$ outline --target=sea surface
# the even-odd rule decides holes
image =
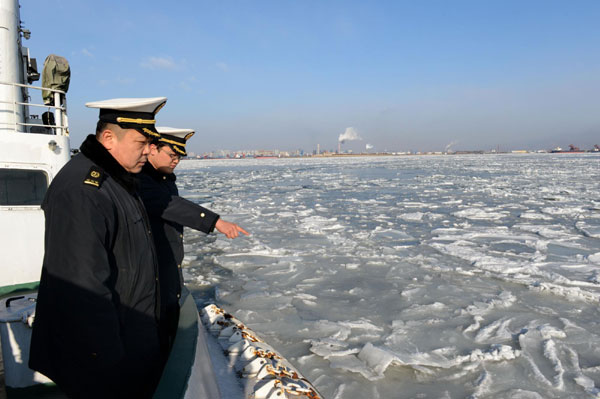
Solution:
[[[230,241],[220,234],[208,235],[185,229],[186,279],[200,306],[213,301],[243,321],[292,362],[328,399],[427,398],[599,398],[600,390],[600,154],[501,154],[479,155],[369,157],[239,160],[184,160],[176,171],[182,195],[215,211],[250,231],[253,235]]]

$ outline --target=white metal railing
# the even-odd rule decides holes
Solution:
[[[54,105],[43,104],[39,104],[28,102],[22,102],[14,100],[15,95],[13,95],[13,101],[6,101],[0,100],[0,104],[7,104],[12,105],[12,109],[14,118],[14,128],[16,132],[19,126],[32,126],[50,128],[55,129],[55,135],[69,135],[68,126],[66,99],[66,92],[60,90],[23,84],[0,81],[0,85],[4,85],[14,87],[21,87],[29,89],[48,91],[53,93]],[[17,106],[22,106],[29,107],[38,107],[50,109],[54,109],[56,111],[55,116],[55,123],[53,124],[18,122],[17,111]],[[5,126],[11,123],[4,122]],[[30,115],[28,111],[26,115]]]

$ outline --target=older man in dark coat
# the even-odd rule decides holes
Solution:
[[[167,100],[163,97],[147,99],[119,99],[85,104],[100,109],[100,118],[95,136],[89,135],[81,147],[81,153],[64,166],[50,186],[42,205],[46,218],[45,252],[31,345],[29,367],[48,376],[71,398],[150,398],[160,378],[167,346],[160,338],[159,327],[161,323],[160,288],[157,258],[148,218],[142,203],[136,193],[134,174],[139,172],[146,161],[151,138],[159,136],[154,126],[154,116]]]

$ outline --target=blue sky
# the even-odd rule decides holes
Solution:
[[[25,43],[41,65],[49,52],[65,56],[71,64],[72,76],[68,99],[72,144],[75,148],[94,128],[98,112],[84,107],[85,102],[120,97],[168,96],[167,106],[157,115],[158,125],[196,129],[197,133],[188,144],[191,151],[254,149],[311,150],[337,148],[338,137],[351,126],[362,140],[344,142],[342,149],[363,150],[368,143],[376,150],[443,150],[451,144],[453,150],[486,149],[547,149],[572,143],[585,149],[600,143],[600,2],[595,0],[555,1],[428,0],[412,1],[190,1],[22,0],[20,17],[33,36]]]

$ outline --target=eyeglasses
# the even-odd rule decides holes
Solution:
[[[166,154],[170,156],[172,162],[173,161],[179,160],[183,157],[180,155],[175,153],[171,153],[163,150]]]

